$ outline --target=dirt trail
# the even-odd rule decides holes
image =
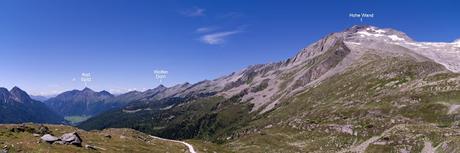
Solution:
[[[183,144],[188,147],[189,153],[197,153],[192,145],[186,142],[182,141],[167,139],[154,136],[149,136],[155,139],[163,140],[164,141],[168,141],[172,142],[179,143]]]

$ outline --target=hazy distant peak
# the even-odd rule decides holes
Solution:
[[[87,87],[86,87],[81,91],[86,92],[95,92],[93,90]]]
[[[149,89],[145,92],[157,92],[162,91],[167,89],[168,88],[163,85],[161,84],[156,87],[152,89]]]
[[[108,93],[111,94],[107,91],[105,90],[103,90],[99,92],[102,93]]]
[[[112,97],[113,95],[109,92],[105,90],[98,92],[99,95],[103,95]]]
[[[15,86],[15,87],[12,88],[10,92],[12,96],[20,102],[28,102],[32,99],[30,97],[26,92]]]
[[[162,84],[161,84],[156,87],[157,88],[167,88]]]

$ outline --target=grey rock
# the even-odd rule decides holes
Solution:
[[[82,147],[81,146],[82,140],[80,136],[79,137],[78,133],[74,132],[72,133],[67,133],[63,135],[60,137],[60,141],[64,144],[70,144],[74,145]]]
[[[44,134],[46,135],[43,135],[40,139],[45,142],[52,143],[50,144],[55,143],[53,142],[60,140],[58,138],[49,134]]]

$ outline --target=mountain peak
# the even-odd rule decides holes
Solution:
[[[161,84],[159,85],[155,88],[153,89],[157,90],[161,89],[165,89],[168,88],[163,85]]]
[[[379,28],[374,26],[364,25],[356,25],[347,29],[345,32],[347,37],[352,36],[358,36],[358,38],[363,39],[361,38],[370,39],[375,39],[391,41],[405,41],[412,42],[413,40],[403,32],[394,29],[388,28]]]
[[[29,95],[24,91],[18,87],[17,88],[16,86],[12,88],[10,92],[12,96],[13,95],[19,102],[29,102],[31,99]]]
[[[86,87],[81,91],[84,92],[95,92],[93,90],[87,87]]]
[[[345,30],[347,32],[349,32],[354,33],[359,31],[365,29],[373,27],[374,26],[366,25],[355,25]]]
[[[105,90],[98,92],[99,95],[107,96],[112,97],[114,97],[111,93]]]
[[[12,92],[14,91],[15,92],[25,92],[23,90],[16,86],[15,86],[9,91]]]

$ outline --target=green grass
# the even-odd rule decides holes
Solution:
[[[90,118],[92,116],[88,116],[85,115],[81,116],[67,116],[63,118],[68,121],[72,124],[77,124],[86,120]]]
[[[256,120],[251,121],[248,126],[238,131],[259,131],[257,132],[250,132],[232,141],[228,146],[236,152],[251,152],[251,150],[261,149],[265,152],[335,152],[341,149],[348,147],[353,143],[360,143],[373,136],[379,135],[384,131],[397,124],[409,122],[419,124],[435,124],[426,129],[421,128],[418,133],[430,138],[434,145],[439,143],[438,135],[442,135],[446,131],[438,130],[430,133],[431,128],[449,129],[454,121],[454,115],[446,115],[447,107],[439,104],[440,101],[451,103],[460,102],[460,89],[454,85],[450,90],[441,90],[434,92],[422,86],[416,89],[411,86],[422,80],[433,82],[442,82],[458,75],[449,74],[429,75],[438,71],[442,71],[442,65],[430,62],[418,62],[411,58],[385,58],[366,54],[362,63],[351,68],[345,72],[324,80],[320,85],[310,89],[303,93],[284,101],[274,110]],[[353,131],[357,132],[358,136],[353,136],[335,132],[330,130],[327,134],[324,127],[335,124],[342,125],[353,125]],[[368,152],[384,152],[399,151],[401,145],[394,145],[380,146],[370,145]],[[417,139],[414,143],[406,143],[418,152],[423,146],[423,141]],[[438,87],[445,89],[446,83],[433,84],[433,88]],[[268,125],[274,125],[269,129],[263,129]],[[400,134],[399,139],[408,138]],[[402,90],[407,88],[412,90]],[[410,132],[406,132],[408,137]]]
[[[110,153],[127,152],[137,153],[168,152],[184,152],[188,149],[184,145],[177,143],[159,140],[151,138],[147,135],[140,132],[129,129],[108,129],[101,131],[92,131],[90,132],[77,129],[73,127],[60,125],[46,125],[51,131],[54,136],[59,136],[65,133],[73,132],[77,131],[83,141],[83,146],[88,145],[96,146],[104,149],[95,150],[87,149],[84,147],[78,147],[71,145],[65,145],[42,143],[36,143],[39,141],[39,137],[34,137],[30,132],[11,132],[10,129],[19,125],[0,125],[0,143],[2,147],[6,145],[10,152],[35,152],[39,153],[52,152],[86,152],[90,153],[95,152],[106,152]],[[31,124],[27,124],[27,127],[38,128],[38,125]],[[111,138],[104,137],[109,134]]]

